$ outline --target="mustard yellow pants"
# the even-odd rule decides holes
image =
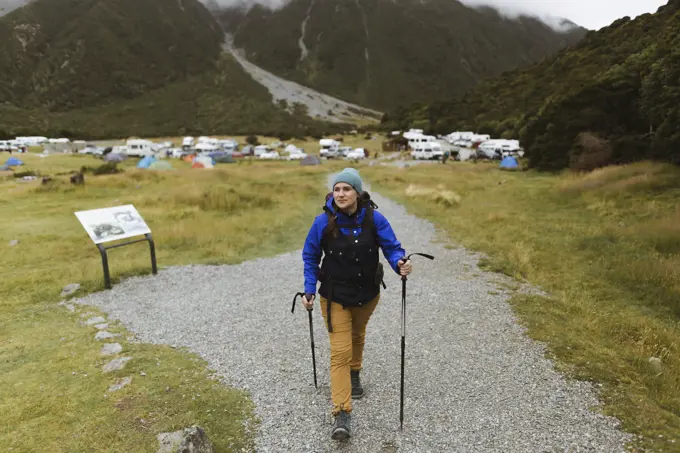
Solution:
[[[333,406],[332,415],[336,415],[342,410],[348,412],[352,412],[350,370],[361,370],[365,339],[366,326],[380,299],[380,294],[376,298],[362,306],[344,308],[341,304],[331,303],[331,320],[333,331],[329,335],[331,353],[330,364],[330,381]],[[327,309],[328,300],[320,296],[321,310],[328,330]]]

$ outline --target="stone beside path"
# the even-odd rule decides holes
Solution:
[[[107,343],[102,347],[101,351],[101,355],[103,356],[114,355],[119,353],[122,352],[122,346],[118,343]]]

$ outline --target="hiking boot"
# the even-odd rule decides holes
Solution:
[[[344,440],[349,439],[351,435],[350,430],[350,425],[351,415],[344,411],[340,411],[336,416],[334,425],[332,431],[332,439],[337,440]]]
[[[363,388],[361,384],[359,375],[360,371],[351,370],[351,387],[352,385],[351,394],[352,399],[359,399],[364,396],[364,392]]]

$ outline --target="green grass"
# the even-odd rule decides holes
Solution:
[[[480,264],[485,268],[539,285],[551,295],[549,299],[535,296],[513,296],[511,303],[532,337],[547,343],[561,370],[577,378],[601,383],[605,412],[621,419],[625,430],[644,436],[637,446],[665,452],[679,451],[680,421],[680,224],[680,170],[674,167],[644,162],[628,166],[610,167],[586,175],[566,174],[554,176],[532,172],[501,172],[496,165],[464,163],[414,166],[403,170],[386,167],[364,167],[361,172],[378,190],[404,203],[411,212],[431,220],[456,242],[484,253],[488,257]],[[663,362],[660,371],[649,363],[649,357],[658,357]]]
[[[55,177],[54,183],[43,187],[39,181],[23,182],[7,176],[0,179],[1,238],[0,287],[0,444],[14,452],[148,452],[158,450],[157,433],[177,430],[194,423],[203,426],[219,452],[253,450],[253,437],[247,428],[258,426],[248,394],[226,387],[213,378],[204,361],[188,351],[132,342],[123,326],[113,323],[109,331],[124,334],[117,339],[124,347],[122,355],[134,357],[122,371],[104,375],[100,367],[111,359],[100,357],[101,342],[94,340],[95,328],[81,324],[91,314],[103,314],[91,307],[78,307],[74,313],[57,304],[62,287],[75,281],[83,286],[76,296],[104,288],[100,256],[75,216],[74,211],[133,203],[150,227],[156,241],[159,267],[196,263],[235,263],[256,257],[269,256],[300,247],[312,219],[322,203],[328,166],[300,167],[299,163],[259,162],[221,165],[212,170],[191,170],[186,162],[173,161],[176,171],[158,172],[135,169],[134,162],[125,163],[122,174],[95,176],[87,173],[85,187],[73,187],[68,181],[68,173],[83,166],[96,166],[102,162],[89,156],[52,155],[44,159],[30,153],[19,157],[27,163],[24,169]],[[150,273],[148,248],[141,244],[110,251],[110,262],[114,285],[121,277]],[[124,376],[133,376],[132,385],[107,395],[108,387]],[[20,244],[10,248],[8,241],[18,239]]]

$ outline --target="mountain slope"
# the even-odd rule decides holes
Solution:
[[[388,108],[417,101],[429,101],[462,93],[483,78],[535,62],[580,39],[586,30],[578,28],[565,33],[558,33],[537,19],[525,17],[514,20],[507,19],[491,8],[470,8],[453,0],[293,0],[282,8],[274,11],[257,5],[248,10],[235,8],[214,12],[225,29],[234,35],[234,46],[244,49],[247,59],[278,75],[353,102],[379,109]]]
[[[29,0],[0,0],[0,17],[28,3]]]
[[[11,13],[0,20],[0,102],[9,102],[18,105],[35,107],[40,106],[59,110],[84,106],[107,99],[131,98],[194,74],[199,74],[210,68],[219,57],[222,37],[220,28],[206,9],[196,0],[39,0]]]
[[[659,159],[680,163],[680,28],[680,0],[672,0],[655,14],[646,14],[635,19],[623,18],[596,32],[591,32],[580,44],[528,69],[505,73],[501,77],[483,82],[458,99],[391,111],[387,116],[384,127],[389,128],[416,124],[436,132],[449,132],[455,130],[477,130],[498,135],[519,137],[525,146],[532,166],[544,169],[578,168],[586,161],[596,164],[627,162],[647,158]],[[587,131],[609,142],[600,142],[599,156],[590,155],[584,147],[584,135]]]
[[[344,124],[332,124],[312,120],[304,112],[292,114],[274,106],[267,89],[253,81],[240,65],[229,56],[224,56],[217,61],[215,70],[172,83],[133,99],[119,99],[104,103],[60,112],[21,108],[0,104],[0,140],[25,135],[42,135],[50,137],[68,137],[84,139],[105,139],[138,136],[154,137],[158,136],[199,135],[213,134],[222,135],[243,135],[258,134],[283,137],[331,134],[348,129]]]
[[[36,135],[96,138],[193,134],[265,133],[282,136],[333,133],[348,126],[344,124],[333,125],[314,121],[302,110],[293,108],[288,112],[276,105],[267,89],[253,80],[233,57],[223,52],[224,33],[206,8],[196,0],[37,0],[29,5],[0,18],[0,137]]]

